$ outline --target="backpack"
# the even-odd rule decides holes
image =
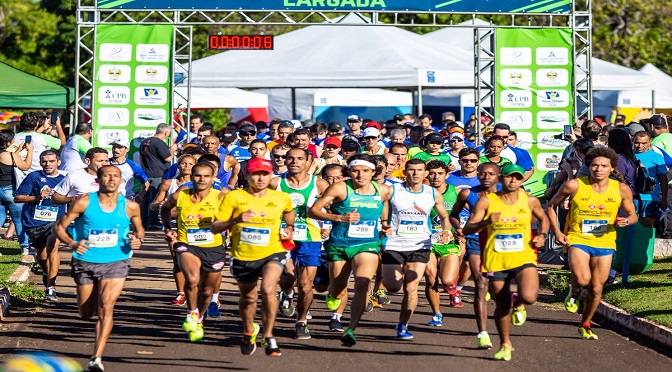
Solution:
[[[634,190],[636,194],[650,194],[654,190],[655,186],[658,182],[655,178],[651,177],[649,172],[647,168],[640,161],[638,164],[635,183]]]

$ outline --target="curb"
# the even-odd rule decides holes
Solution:
[[[8,281],[13,282],[23,282],[27,280],[30,274],[30,266],[35,260],[34,256],[30,255],[26,255],[22,257],[21,262],[19,266],[9,277]],[[11,294],[8,288],[2,288],[0,291],[0,321],[4,321],[7,314],[8,309],[11,298]]]
[[[602,301],[598,307],[596,313],[612,322],[617,324],[638,335],[653,341],[662,346],[672,349],[672,329],[655,323],[651,321],[628,313],[624,310]]]

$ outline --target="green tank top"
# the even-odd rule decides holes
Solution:
[[[318,191],[316,185],[316,176],[310,176],[310,180],[308,184],[301,189],[292,188],[286,181],[286,174],[283,174],[280,179],[278,190],[286,193],[290,196],[296,215],[293,240],[303,242],[322,242],[318,221],[308,217],[307,212],[317,199]]]
[[[444,205],[449,215],[451,212],[453,207],[457,200],[458,192],[454,185],[447,184],[446,191],[442,195],[444,199]],[[442,229],[440,217],[434,209],[432,209],[430,216],[432,223],[432,232],[434,233],[439,232],[444,230]]]
[[[332,213],[336,214],[343,215],[356,209],[360,216],[360,221],[356,223],[338,222],[333,222],[333,226],[328,244],[339,247],[358,247],[365,248],[368,246],[380,246],[380,241],[378,223],[383,210],[383,205],[380,193],[380,186],[374,181],[371,182],[376,192],[372,195],[363,195],[355,193],[351,180],[345,181],[347,192],[347,198],[343,201],[333,203],[330,209]]]

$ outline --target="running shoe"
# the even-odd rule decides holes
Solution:
[[[286,317],[291,317],[296,313],[296,308],[293,304],[293,296],[286,294],[283,290],[280,293],[280,297],[279,304],[280,302],[279,310],[282,315]]]
[[[484,331],[478,334],[478,348],[481,349],[488,349],[492,348],[492,343],[491,341],[488,333]]]
[[[267,356],[280,356],[282,355],[281,351],[278,346],[276,341],[275,338],[271,337],[272,338],[263,338],[261,342],[262,346],[265,348],[265,352]]]
[[[325,300],[326,305],[329,310],[333,311],[337,310],[341,303],[341,299],[335,298],[331,296],[332,295],[328,293]]]
[[[183,293],[179,293],[176,297],[176,298],[172,300],[172,304],[175,306],[184,306],[186,303],[186,295]]]
[[[430,326],[441,327],[443,318],[442,314],[434,314],[432,318],[427,324]]]
[[[598,340],[598,336],[592,331],[591,327],[578,326],[578,331],[580,335],[581,335],[583,339],[589,340],[591,339]]]
[[[207,315],[208,317],[217,318],[221,316],[221,313],[217,302],[210,302],[207,309]]]
[[[199,316],[197,313],[193,312],[189,314],[188,314],[182,325],[184,331],[188,332],[192,332],[196,330],[197,328],[197,324],[199,324],[198,320]]]
[[[380,289],[375,292],[374,291],[374,296],[380,306],[389,304],[390,300],[386,293],[384,289]]]
[[[98,372],[104,372],[104,367],[102,363],[102,361],[100,357],[92,357],[89,362],[87,366],[87,371]]]
[[[367,303],[365,308],[365,312],[369,312],[373,311],[374,305],[374,297],[373,295],[369,295],[368,298]]]
[[[329,327],[330,331],[336,331],[343,332],[344,330],[342,327],[342,325],[339,319],[333,318],[329,321]]]
[[[525,322],[527,317],[526,310],[524,305],[520,305],[520,306],[513,308],[513,310],[511,316],[511,321],[514,326],[522,326]]]
[[[354,330],[350,329],[347,329],[341,339],[342,344],[345,346],[351,347],[355,345],[357,341],[356,340],[355,334]]]
[[[204,335],[204,331],[203,324],[201,323],[197,323],[196,325],[196,329],[193,331],[189,332],[189,338],[191,342],[199,342],[203,339]]]
[[[403,340],[408,340],[413,339],[413,335],[409,332],[408,333],[408,329],[407,325],[398,324],[395,326],[395,330],[397,333],[397,338]]]
[[[240,345],[241,349],[241,353],[248,356],[253,354],[256,350],[256,338],[259,332],[260,328],[257,323],[253,323],[253,331],[252,335],[248,335],[244,333]]]
[[[449,285],[444,285],[443,288],[444,292],[450,295],[452,295],[457,289],[457,284],[455,284],[448,286]]]
[[[487,293],[486,291],[485,297],[485,301],[489,301],[491,299],[491,295],[489,291]]]
[[[462,308],[464,305],[461,298],[461,290],[456,289],[452,295],[450,297],[450,302],[449,307],[460,308]]]
[[[45,300],[47,301],[54,302],[58,301],[58,299],[55,288],[51,287],[50,287],[46,289],[45,294]]]
[[[579,308],[578,303],[578,299],[572,296],[572,291],[571,286],[569,290],[569,291],[566,297],[565,296],[564,305],[566,310],[571,313],[575,313],[577,312]]]
[[[302,322],[303,323],[297,323],[295,327],[295,338],[298,339],[311,339],[311,336],[307,326],[307,324]]]
[[[495,353],[494,358],[495,360],[499,360],[510,361],[511,359],[511,352],[515,350],[511,346],[507,344],[503,344],[497,353]]]

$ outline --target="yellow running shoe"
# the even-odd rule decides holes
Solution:
[[[341,303],[341,299],[335,298],[333,297],[328,293],[325,300],[326,305],[329,310],[333,311],[337,310]]]
[[[570,285],[570,287],[569,292],[565,298],[564,303],[564,305],[567,311],[571,313],[575,313],[577,312],[579,308],[578,304],[578,300],[579,299],[572,297],[572,290]]]
[[[197,323],[196,328],[194,331],[189,332],[189,338],[191,342],[199,342],[203,339],[204,335],[203,323]]]
[[[494,358],[495,360],[499,360],[510,361],[512,356],[511,352],[515,350],[511,346],[507,344],[503,344],[497,353],[495,353]]]
[[[492,348],[492,343],[488,333],[486,332],[480,332],[478,336],[478,348],[481,349],[488,349]]]
[[[511,316],[511,320],[513,325],[516,326],[521,326],[525,323],[527,315],[526,314],[526,310],[524,305],[520,305],[520,306],[513,308],[513,310]]]
[[[491,294],[488,292],[490,291],[486,292],[485,299],[487,301],[489,301],[491,298]]]
[[[594,333],[592,331],[591,327],[578,326],[578,331],[580,335],[581,335],[583,339],[589,340],[591,339],[598,340],[598,336]]]
[[[198,324],[198,320],[199,316],[197,313],[193,313],[188,314],[182,325],[184,331],[188,332],[192,332],[196,330]]]

